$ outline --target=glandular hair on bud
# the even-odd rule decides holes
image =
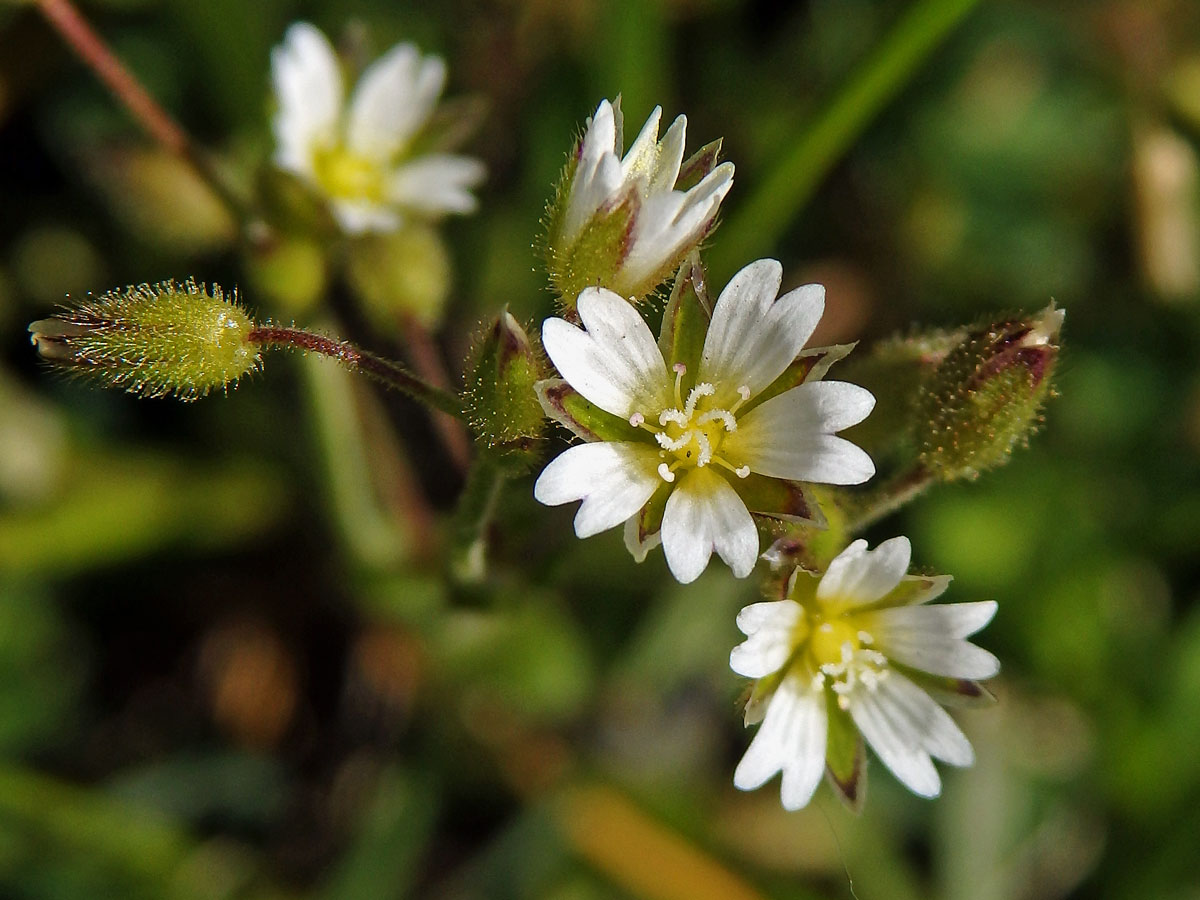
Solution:
[[[514,317],[506,309],[478,333],[468,360],[465,397],[469,423],[478,440],[502,463],[515,470],[526,470],[536,462],[546,419],[533,386],[548,375],[548,367],[543,352]]]
[[[236,291],[228,298],[218,285],[211,287],[189,280],[179,285],[173,281],[123,288],[65,306],[59,314],[30,324],[31,339],[42,358],[75,374],[146,397],[175,396],[184,400],[195,400],[216,388],[227,389],[244,375],[260,367],[259,347],[249,339],[255,324],[237,301]]]
[[[938,365],[918,397],[916,425],[921,465],[936,479],[944,481],[971,478],[1006,461],[1014,447],[1026,441],[1040,423],[1040,410],[1051,389],[1051,376],[1059,353],[1058,339],[1065,313],[1052,304],[1034,317],[1003,320],[979,329],[970,329],[962,340]]]

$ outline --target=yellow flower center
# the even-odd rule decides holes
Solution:
[[[342,146],[318,149],[314,155],[314,170],[316,179],[325,193],[332,197],[381,203],[385,198],[384,171],[376,162],[351,152]]]
[[[750,389],[744,385],[738,389],[740,399],[727,409],[710,406],[707,400],[717,392],[713,384],[702,382],[691,389],[685,402],[682,396],[682,378],[687,369],[679,362],[675,367],[675,407],[664,409],[657,415],[657,424],[648,421],[641,412],[630,417],[630,423],[651,432],[662,449],[659,455],[665,460],[659,467],[659,473],[666,482],[674,482],[678,468],[704,467],[711,464],[717,464],[733,472],[740,478],[748,477],[750,470],[746,465],[739,466],[718,453],[725,435],[737,429],[735,414],[739,407],[749,399]]]
[[[815,670],[827,665],[836,665],[842,663],[848,647],[851,655],[860,649],[863,643],[859,633],[852,623],[844,619],[835,619],[822,622],[811,630],[809,638],[809,653]]]

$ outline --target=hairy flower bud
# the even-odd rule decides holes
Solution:
[[[31,340],[43,358],[74,373],[146,397],[174,396],[191,401],[216,388],[226,389],[244,375],[258,368],[260,361],[258,346],[249,339],[255,324],[237,303],[236,293],[228,299],[218,286],[208,287],[190,280],[180,285],[170,281],[115,290],[68,307],[56,316],[30,324]]]
[[[537,444],[543,432],[546,419],[534,389],[535,384],[549,374],[541,350],[511,314],[504,310],[478,337],[468,367],[466,381],[467,410],[471,427],[481,442],[509,467],[523,472],[537,461]]]
[[[945,481],[973,477],[1006,461],[1013,447],[1026,440],[1039,424],[1041,407],[1050,392],[1050,378],[1058,356],[1058,338],[1066,312],[1051,304],[1034,317],[1001,321],[967,333],[964,339],[941,360],[918,397],[916,422],[920,464],[935,478]]]
[[[686,117],[680,115],[659,140],[661,108],[656,108],[626,153],[623,149],[624,123],[619,100],[601,103],[566,166],[547,212],[546,260],[552,286],[566,310],[573,309],[579,294],[587,287],[605,287],[632,301],[645,297],[675,273],[683,259],[713,230],[721,201],[732,186],[733,163],[718,163],[721,141],[714,141],[684,160]]]

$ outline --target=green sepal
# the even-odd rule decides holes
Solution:
[[[537,397],[546,415],[585,441],[633,441],[644,442],[648,435],[636,428],[627,421],[601,409],[580,394],[563,379],[552,378],[539,381],[533,386]]]
[[[510,313],[505,309],[477,335],[468,362],[463,393],[469,423],[475,436],[494,456],[496,461],[509,470],[519,472],[529,469],[536,463],[545,426],[545,415],[534,389],[549,369],[540,347]]]
[[[738,415],[743,415],[754,407],[803,383],[822,380],[833,364],[843,359],[856,347],[855,343],[803,350],[791,364],[769,385],[752,399]]]
[[[942,705],[960,708],[975,708],[991,706],[997,702],[996,695],[988,688],[975,680],[954,678],[934,675],[905,666],[894,661],[888,663],[900,672]]]
[[[613,282],[627,253],[632,228],[641,205],[641,200],[636,191],[629,189],[617,204],[606,209],[602,208],[589,220],[573,243],[562,247],[560,236],[551,233],[548,245],[547,262],[552,286],[563,310],[573,316],[579,294],[586,288],[592,286],[620,287]],[[563,203],[569,192],[562,194]]]
[[[711,318],[711,306],[707,294],[704,271],[697,254],[692,253],[683,263],[679,269],[663,318],[658,344],[669,369],[679,362],[684,365],[691,378],[685,380],[690,388],[698,369]]]
[[[734,488],[752,514],[795,524],[805,524],[815,528],[825,528],[826,520],[809,486],[800,482],[768,477],[752,473],[744,479],[730,479]]]
[[[837,694],[830,690],[825,690],[828,727],[826,753],[826,772],[827,780],[842,803],[853,813],[859,814],[865,801],[867,783],[865,746],[861,735],[848,714],[837,705]]]
[[[670,492],[664,482],[634,517],[627,521],[625,536],[626,545],[636,562],[643,562],[651,549],[661,543],[656,538],[661,530],[664,511]]]
[[[714,170],[718,163],[723,142],[723,138],[718,138],[695,151],[681,166],[674,188],[678,191],[688,191]]]

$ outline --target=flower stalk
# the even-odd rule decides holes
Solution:
[[[335,359],[387,386],[407,394],[434,409],[459,419],[465,418],[459,399],[454,394],[436,387],[417,377],[399,364],[366,351],[351,343],[297,328],[266,325],[257,325],[246,335],[249,342],[263,348],[283,348],[315,353]]]
[[[228,208],[238,221],[246,223],[255,218],[245,203],[227,183],[210,160],[194,143],[183,128],[161,107],[124,63],[117,57],[70,0],[36,0],[36,6],[46,20],[155,141],[185,162]]]

